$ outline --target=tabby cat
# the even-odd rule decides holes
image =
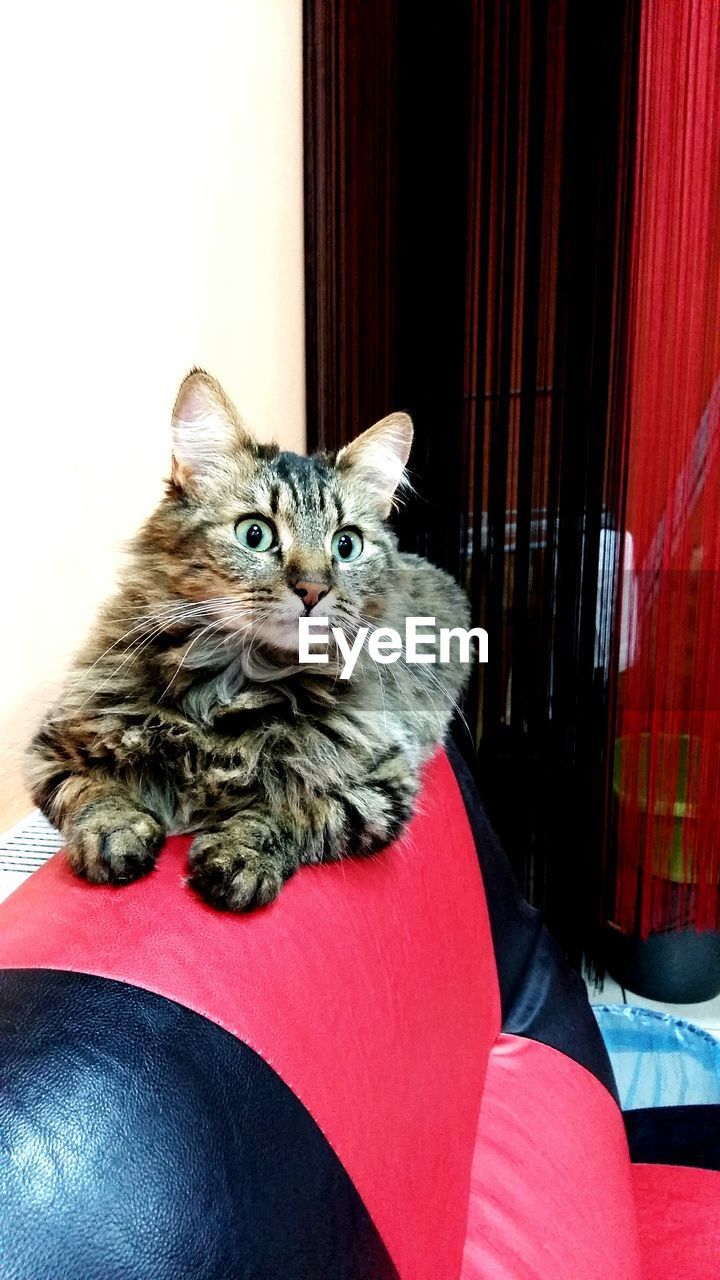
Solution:
[[[215,906],[238,911],[269,903],[299,865],[376,851],[397,837],[413,812],[419,768],[443,739],[468,670],[458,659],[442,666],[378,665],[364,649],[349,681],[339,678],[340,658],[331,643],[329,664],[299,664],[298,619],[324,615],[350,639],[361,626],[392,626],[403,635],[406,616],[434,616],[438,626],[468,626],[467,600],[451,577],[417,556],[400,553],[387,519],[404,475],[412,438],[412,421],[401,412],[388,416],[334,455],[304,457],[253,441],[217,381],[196,369],[183,381],[173,412],[173,471],[164,498],[134,540],[119,591],[104,608],[57,704],[50,710],[30,746],[30,781],[33,799],[63,834],[73,870],[95,883],[127,884],[151,870],[166,833],[192,832],[189,882]]]

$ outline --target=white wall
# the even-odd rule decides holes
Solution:
[[[167,469],[169,414],[177,385],[189,366],[200,363],[218,375],[257,434],[301,449],[304,433],[301,76],[301,0],[127,0],[113,6],[89,0],[27,0],[4,9],[0,62],[2,197],[0,204],[0,419],[3,439],[1,521],[3,624],[0,637],[0,829],[28,808],[19,777],[21,749],[112,581],[120,545],[152,507]]]

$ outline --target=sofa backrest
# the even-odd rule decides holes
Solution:
[[[9,1170],[22,1140],[36,1154],[5,1190],[11,1197],[44,1195],[63,1187],[63,1168],[48,1160],[44,1124],[63,1105],[63,1079],[48,1068],[46,1045],[61,1035],[64,1075],[92,1083],[100,1037],[117,1067],[101,1097],[103,1112],[130,1124],[124,1095],[161,1042],[154,1039],[158,996],[198,1018],[197,1040],[206,1035],[200,1024],[214,1023],[235,1038],[234,1072],[250,1050],[295,1097],[347,1174],[400,1280],[458,1280],[465,1248],[470,1179],[487,1063],[501,1026],[501,1004],[486,901],[468,816],[450,764],[440,753],[427,769],[419,810],[403,840],[380,857],[300,871],[273,906],[245,917],[220,914],[204,904],[183,883],[188,839],[171,839],[154,873],[127,888],[92,887],[74,878],[60,854],[0,906],[0,968],[6,970],[7,1009],[22,1003],[23,982],[32,1008],[26,1048],[19,1056],[4,1018],[0,975],[0,1056],[10,1053],[23,1080],[9,1081],[39,1101],[31,1147],[16,1128],[25,1106],[0,1103],[0,1138]],[[313,1240],[302,1221],[293,1225],[293,1196],[288,1195],[284,1224],[295,1267],[259,1256],[236,1274],[316,1280],[312,1258],[301,1259],[303,1243]],[[73,1131],[88,1134],[72,1160],[102,1165],[107,1126],[97,1126],[97,1095],[90,1087],[75,1094],[87,1100],[88,1114],[72,1116]],[[248,1248],[253,1215],[238,1232],[238,1204],[217,1204],[202,1161],[186,1173],[217,1215],[214,1235],[241,1234]],[[126,1260],[144,1236],[124,1202],[137,1188],[128,1187],[120,1173],[113,1213],[114,1238],[126,1231]],[[143,1175],[157,1185],[157,1168],[163,1169],[162,1103],[154,1104],[156,1165]],[[252,1196],[252,1170],[264,1139],[251,1124],[245,1156],[250,1172],[242,1195]],[[192,1088],[202,1093],[195,1064],[183,1125],[192,1125]],[[68,1280],[85,1265],[71,1258],[56,1264]],[[216,1280],[211,1249],[197,1280]],[[150,1021],[141,1054],[135,1041],[144,1015]],[[113,1001],[129,1056],[113,1026]],[[174,1218],[171,1186],[161,1211]],[[36,1276],[45,1273],[43,1257],[31,1260]],[[174,1100],[167,1107],[169,1125],[178,1123]],[[357,1280],[380,1280],[379,1274],[357,1271]],[[61,1027],[52,1006],[64,1001]],[[223,1041],[222,1052],[233,1056],[233,1046]],[[68,1249],[81,1248],[73,1234]]]
[[[465,800],[484,881],[499,981],[502,1027],[489,1055],[475,1150],[462,1280],[639,1280],[640,1268],[636,1213],[628,1148],[611,1066],[581,978],[567,964],[537,913],[522,899],[463,762],[453,753],[454,766]]]

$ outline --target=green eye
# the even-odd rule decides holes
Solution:
[[[334,534],[331,546],[333,556],[338,560],[348,562],[358,559],[362,553],[364,546],[363,537],[358,530],[351,528],[344,528],[339,530]]]
[[[239,520],[235,527],[236,537],[241,546],[256,552],[266,552],[273,549],[276,544],[276,535],[274,527],[269,522],[258,516],[251,516]]]

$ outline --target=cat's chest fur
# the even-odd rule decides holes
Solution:
[[[379,717],[377,698],[384,696],[361,678],[350,688],[333,681],[299,677],[279,683],[245,681],[233,696],[228,698],[229,683],[219,674],[193,684],[178,707],[164,709],[160,704],[142,719],[121,728],[111,747],[120,774],[130,776],[146,804],[161,817],[171,831],[193,830],[211,814],[216,818],[235,811],[258,784],[293,790],[299,804],[311,803],[315,796],[335,787],[343,788],[356,771],[404,736],[392,717]]]

